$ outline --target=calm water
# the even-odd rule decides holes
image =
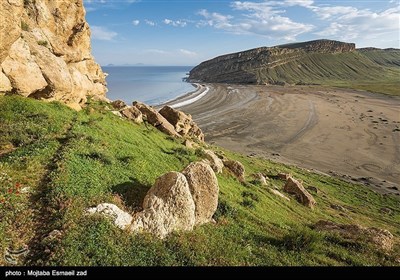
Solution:
[[[181,79],[187,77],[187,73],[193,68],[189,66],[166,66],[162,67],[144,66],[129,67],[131,66],[121,67],[113,66],[111,67],[102,67],[104,72],[108,73],[107,81],[109,92],[107,93],[107,97],[112,100],[120,99],[129,104],[136,100],[152,105],[156,105],[175,98],[188,92],[193,91],[194,87],[189,83],[183,82]]]

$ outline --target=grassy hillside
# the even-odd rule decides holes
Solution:
[[[381,51],[374,51],[352,52],[331,54],[329,53],[305,53],[299,58],[287,62],[272,68],[264,67],[254,70],[255,75],[259,81],[270,83],[278,83],[283,82],[293,84],[318,84],[345,87],[348,88],[368,90],[374,92],[395,95],[400,95],[400,67],[400,51]]]
[[[239,160],[245,165],[247,174],[259,171],[274,175],[280,172],[291,172],[295,178],[303,180],[306,187],[313,186],[319,189],[319,193],[312,193],[317,201],[317,209],[311,210],[301,205],[293,199],[289,202],[269,193],[268,188],[274,185],[282,188],[284,181],[272,178],[268,187],[252,184],[250,176],[244,185],[226,172],[217,176],[220,188],[219,207],[214,217],[217,223],[198,226],[191,232],[174,233],[161,241],[147,234],[133,236],[113,226],[111,222],[102,217],[84,215],[84,209],[102,202],[110,202],[132,212],[139,210],[144,196],[157,177],[169,171],[180,171],[190,162],[201,159],[201,152],[184,148],[179,141],[163,134],[150,126],[138,125],[121,119],[104,109],[105,104],[92,103],[84,110],[77,113],[58,103],[46,103],[18,97],[0,97],[0,253],[7,248],[16,250],[28,244],[29,254],[18,259],[18,265],[377,265],[397,265],[396,258],[400,257],[399,239],[400,233],[400,204],[398,198],[378,194],[364,187],[296,168],[256,158],[251,158],[225,151],[228,157]],[[315,232],[310,226],[320,219],[377,227],[387,229],[395,235],[396,245],[392,253],[385,253],[362,241],[351,241],[333,234]],[[53,238],[45,237],[54,230],[60,230],[61,236]],[[342,211],[332,208],[332,204],[343,206]],[[1,257],[0,265],[10,265]],[[391,210],[386,213],[381,212],[382,206]]]

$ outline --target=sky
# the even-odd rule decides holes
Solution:
[[[319,0],[252,0],[248,1],[208,0],[84,0],[87,20],[91,28],[93,53],[97,61],[103,66],[108,64],[121,65],[135,64],[156,65],[177,65],[194,66],[203,61],[220,55],[264,46],[268,46],[319,39],[329,39],[355,43],[357,47],[400,48],[400,0],[360,0],[356,1],[344,0],[339,1]]]

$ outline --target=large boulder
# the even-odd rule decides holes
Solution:
[[[143,122],[143,115],[140,110],[135,107],[126,107],[120,111],[121,115],[130,120],[136,123],[140,123],[139,124]]]
[[[127,107],[126,103],[124,101],[120,100],[116,100],[111,103],[111,104],[113,108],[117,110],[121,110]]]
[[[164,106],[159,112],[160,114],[172,124],[177,132],[182,136],[186,136],[190,137],[195,138],[203,142],[204,140],[204,135],[201,130],[193,120],[191,115],[178,110],[172,108],[168,106]]]
[[[93,207],[86,210],[88,214],[91,214],[98,213],[111,219],[112,219],[115,225],[120,228],[123,229],[127,228],[131,223],[133,218],[130,214],[122,210],[117,206],[113,204],[107,203],[102,203],[97,206],[98,207]]]
[[[134,220],[130,228],[130,232],[148,232],[156,235],[162,239],[169,233],[173,231],[183,231],[192,230],[195,223],[195,204],[192,197],[187,179],[183,174],[176,172],[170,172],[163,175],[157,179],[154,185],[148,192],[144,199],[143,206],[143,211],[138,213],[134,216]]]
[[[217,156],[216,156],[214,152],[210,150],[203,150],[205,158],[210,162],[210,165],[215,172],[218,173],[222,173],[222,168],[223,170],[224,165],[221,159]]]
[[[391,250],[393,246],[393,235],[388,230],[372,227],[368,228],[358,225],[353,225],[339,224],[329,221],[321,220],[316,223],[314,227],[316,230],[323,231],[338,233],[343,237],[348,239],[357,240],[366,240],[371,243],[380,248],[387,251]]]
[[[224,159],[223,162],[224,166],[230,170],[238,179],[239,181],[244,182],[245,180],[245,169],[243,165],[243,164],[238,161],[228,159]]]
[[[195,207],[195,224],[198,225],[206,223],[211,221],[212,217],[216,210],[218,205],[218,195],[219,191],[218,182],[215,174],[211,167],[207,164],[202,162],[195,162],[188,165],[182,172],[186,178],[188,182],[191,194],[194,201]]]
[[[146,121],[155,127],[159,130],[167,134],[172,136],[181,137],[176,131],[173,125],[158,112],[153,108],[152,107],[140,102],[136,101],[132,103],[134,108],[135,107],[139,110],[140,110],[143,115],[144,116]]]

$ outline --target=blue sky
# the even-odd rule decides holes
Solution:
[[[102,65],[113,64],[117,65],[143,63],[149,65],[196,65],[200,62],[222,54],[244,50],[262,46],[270,46],[298,41],[304,41],[324,38],[356,43],[357,47],[371,46],[385,48],[392,47],[399,48],[400,16],[400,0],[370,0],[356,1],[344,0],[340,1],[318,0],[261,0],[239,1],[221,0],[217,1],[205,0],[94,0],[84,0],[88,21],[92,30],[92,48],[97,61]]]

